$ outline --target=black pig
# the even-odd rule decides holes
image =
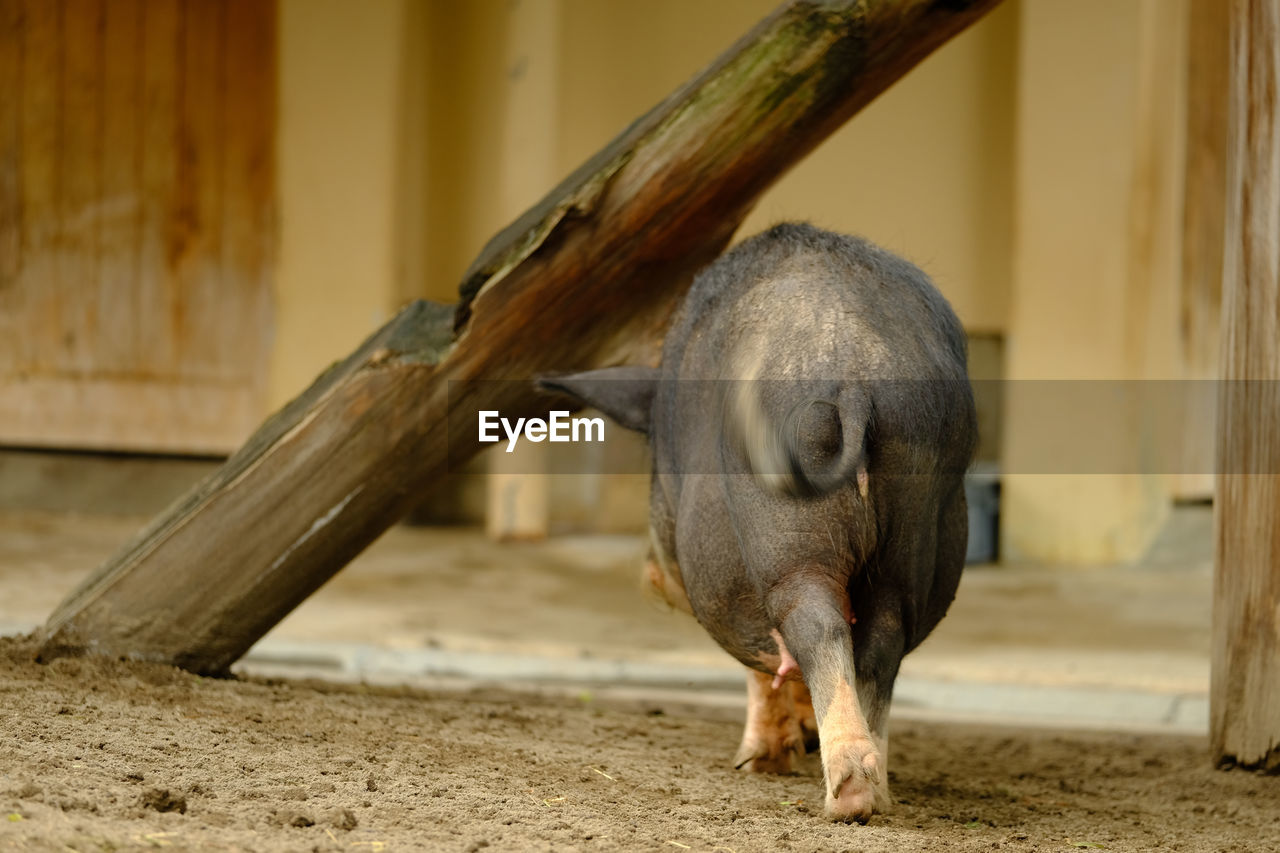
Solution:
[[[747,722],[736,766],[784,773],[817,735],[825,777],[827,814],[834,819],[864,821],[887,805],[887,712],[900,661],[943,618],[957,587],[966,552],[967,518],[962,476],[972,457],[976,431],[963,330],[944,298],[917,267],[869,243],[802,224],[783,224],[740,244],[698,275],[664,343],[661,368],[619,367],[541,380],[544,387],[568,393],[649,437],[652,452],[650,581],[670,603],[693,614],[720,645],[749,668]]]

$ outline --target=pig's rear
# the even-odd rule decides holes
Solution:
[[[748,721],[734,766],[784,773],[816,730],[822,751],[828,815],[862,821],[887,803],[887,709],[901,658],[935,626],[953,599],[963,562],[968,524],[961,477],[974,449],[975,420],[965,367],[965,338],[947,303],[918,268],[868,243],[803,225],[781,225],[739,245],[699,274],[665,342],[660,369],[614,368],[547,380],[545,386],[572,394],[649,435],[654,461],[650,519],[653,557],[647,572],[669,601],[688,608],[721,646],[748,666]]]
[[[728,407],[723,425],[702,414],[702,429],[719,430],[735,444],[765,489],[800,497],[814,497],[853,483],[866,495],[869,440],[880,444],[882,474],[948,469],[963,471],[971,458],[974,432],[971,396],[965,368],[965,337],[950,307],[919,269],[866,241],[788,223],[748,241],[706,271],[696,283],[664,353],[664,379],[715,378],[732,381],[722,390]]]
[[[965,367],[965,340],[960,325],[940,294],[918,268],[864,241],[788,224],[747,241],[700,276],[664,352],[664,360],[655,423],[667,423],[673,475],[659,486],[672,501],[674,551],[693,612],[728,652],[775,680],[802,676],[812,696],[826,773],[828,811],[834,816],[863,820],[885,795],[886,712],[900,659],[936,625],[954,595],[963,561],[968,523],[961,480],[974,448],[974,413]],[[756,684],[740,761],[777,768],[776,733],[760,720],[777,720],[782,690]],[[685,473],[710,470],[720,472],[711,478]],[[698,390],[708,379],[717,391]]]

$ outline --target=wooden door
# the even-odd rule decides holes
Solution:
[[[273,0],[0,0],[0,444],[175,452],[224,452],[238,445],[263,416],[265,377],[271,328],[271,276],[275,238],[276,9]]]

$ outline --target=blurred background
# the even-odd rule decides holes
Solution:
[[[772,10],[773,0],[376,0],[4,0],[0,56],[0,445],[19,448],[217,457],[234,450],[256,425],[413,298],[453,301],[463,270],[490,236]],[[1221,161],[1222,107],[1211,62],[1226,49],[1225,12],[1183,0],[1008,0],[887,92],[765,195],[741,233],[793,218],[866,236],[915,261],[933,276],[972,336],[972,373],[978,379],[1172,379],[1216,376],[1218,293],[1199,227]],[[1173,500],[1209,497],[1208,465],[1191,461],[1175,476],[1012,476],[1002,484],[1002,544],[1008,556],[1076,563],[1138,559],[1153,542]],[[559,485],[544,511],[546,529],[642,530],[644,478],[621,476]],[[1036,414],[983,384],[981,463],[1018,453],[1019,424]],[[457,478],[418,515],[425,519],[476,522],[485,514],[484,485]],[[1185,451],[1210,459],[1212,412]],[[1114,436],[1140,455],[1140,435]]]
[[[0,509],[10,513],[8,572],[16,578],[62,547],[62,571],[86,573],[144,519],[216,467],[262,421],[414,298],[453,302],[463,271],[488,238],[771,11],[770,0],[0,0]],[[1139,417],[1108,421],[1104,439],[1123,462],[1111,473],[1048,473],[1015,462],[1028,443],[1045,442],[1042,402],[1006,380],[1185,380],[1217,377],[1227,11],[1216,0],[1008,0],[888,90],[763,197],[739,236],[789,218],[866,236],[914,261],[932,276],[969,331],[983,437],[974,477],[976,560],[1037,567],[1040,590],[1067,588],[1073,570],[1101,577],[1095,567],[1180,565],[1193,573],[1184,610],[1206,648],[1213,407],[1187,414],[1171,466],[1139,474],[1152,426]],[[601,462],[599,474],[543,476],[538,458],[503,467],[481,458],[424,496],[415,523],[486,526],[491,539],[560,538],[591,564],[638,566],[647,519],[647,478]],[[57,584],[3,619],[25,624],[62,595]],[[521,512],[498,518],[493,495],[515,476]],[[485,564],[519,558],[455,541],[453,554]],[[616,452],[644,457],[640,439]]]

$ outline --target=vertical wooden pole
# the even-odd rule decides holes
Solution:
[[[1214,631],[1211,684],[1211,747],[1217,764],[1280,769],[1280,285],[1280,115],[1276,101],[1280,91],[1280,0],[1232,0],[1228,167],[1224,245],[1222,387],[1220,391],[1219,470],[1215,523]]]

